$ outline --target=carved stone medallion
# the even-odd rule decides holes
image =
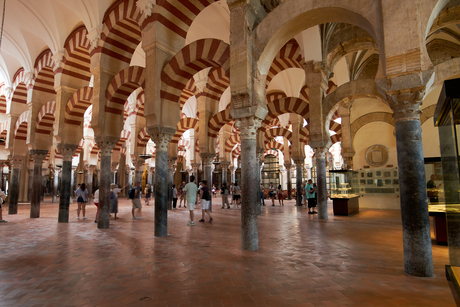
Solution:
[[[377,144],[378,145],[373,145],[369,147],[366,151],[365,156],[366,160],[371,166],[380,167],[386,165],[389,159],[389,151],[387,147],[386,146]]]

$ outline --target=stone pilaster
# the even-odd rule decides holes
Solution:
[[[20,171],[24,160],[24,156],[17,156],[17,155],[10,158],[11,169],[12,167],[11,176],[9,190],[9,207],[8,214],[17,214],[19,193],[20,185],[19,187],[20,179]]]
[[[302,206],[302,181],[304,162],[305,158],[303,157],[292,157],[294,162],[296,166],[296,206]]]
[[[292,197],[291,196],[292,185],[291,174],[291,169],[292,165],[290,164],[285,164],[287,180],[287,186],[288,200],[291,200]]]
[[[423,101],[425,87],[420,87],[386,93],[391,100],[390,104],[394,112],[398,162],[401,212],[403,231],[405,273],[412,275],[428,277],[434,275],[433,268],[430,229],[425,178],[424,160],[420,116],[421,112],[420,107]]]
[[[62,159],[63,163],[62,170],[61,184],[60,189],[59,210],[58,223],[67,223],[69,220],[69,213],[70,197],[73,192],[71,188],[72,164],[72,158],[78,146],[79,145],[65,144],[59,144],[58,147],[63,158]]]
[[[207,186],[211,192],[212,186],[212,162],[215,156],[215,153],[208,153],[200,152],[200,156],[202,161],[203,171],[203,180],[207,180]],[[212,213],[212,199],[211,197],[211,203],[210,210]]]
[[[100,176],[99,193],[99,211],[97,221],[97,228],[102,229],[109,229],[109,220],[110,216],[109,212],[110,202],[110,194],[111,172],[111,161],[112,151],[116,144],[118,140],[110,140],[112,141],[105,140],[96,142],[99,148],[101,153],[100,171],[99,178]]]
[[[257,158],[257,144],[256,140],[257,134],[257,129],[260,127],[262,120],[256,117],[244,117],[236,120],[236,126],[240,129],[241,145],[241,169],[242,173],[241,184],[241,192],[242,196],[241,209],[242,235],[242,250],[254,251],[258,249],[257,202],[257,196],[258,186],[257,174],[259,170]]]
[[[321,147],[317,147],[319,148],[314,148],[316,160],[317,179],[316,177],[317,189],[316,191],[317,195],[317,199],[318,219],[328,220],[327,199],[327,185],[326,162],[326,155],[328,151],[327,148]]]
[[[156,145],[155,164],[155,230],[154,235],[158,237],[163,237],[167,235],[167,208],[168,194],[166,193],[168,186],[167,178],[168,166],[168,145],[172,138],[173,134],[161,133],[156,133],[150,134],[153,141]]]
[[[33,173],[33,180],[31,197],[31,201],[30,218],[39,218],[40,214],[41,187],[42,185],[42,164],[44,159],[45,159],[48,152],[47,150],[31,150],[30,153],[33,158],[34,162]]]

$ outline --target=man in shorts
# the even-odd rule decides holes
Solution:
[[[136,208],[139,209],[139,214],[142,208],[142,207],[140,199],[141,195],[141,189],[140,182],[136,182],[136,186],[134,187],[135,191],[135,194],[133,199],[132,200],[132,218],[133,220],[142,218],[140,217],[136,218],[134,214],[134,212]]]
[[[196,178],[192,175],[190,178],[190,182],[185,185],[184,190],[186,193],[186,199],[188,204],[188,208],[190,213],[190,220],[187,225],[188,226],[195,226],[194,219],[194,207],[196,202],[197,196],[198,186],[194,183],[195,179]]]

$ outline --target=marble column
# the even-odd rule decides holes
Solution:
[[[96,166],[94,165],[88,165],[87,167],[87,171],[85,180],[85,184],[88,191],[87,205],[91,203],[93,192],[94,194],[93,187],[93,183],[94,173]]]
[[[292,186],[291,173],[291,169],[292,165],[290,164],[285,164],[287,180],[287,188],[288,200],[291,200],[292,196],[291,195]]]
[[[168,145],[173,135],[174,134],[160,133],[150,133],[152,140],[156,145],[155,162],[155,226],[154,236],[161,237],[167,236],[167,208],[168,194],[164,192],[168,189],[167,177],[168,167]]]
[[[224,161],[226,162],[221,162],[220,167],[221,165],[222,175],[222,183],[226,183],[227,185],[227,187],[229,187],[228,178],[228,168],[230,164],[230,162],[228,162]]]
[[[31,201],[33,186],[33,179],[34,171],[33,166],[28,169],[29,176],[28,185],[27,201]]]
[[[20,185],[19,187],[20,181],[20,170],[22,166],[24,158],[23,156],[13,156],[10,160],[11,168],[12,168],[10,180],[9,191],[9,207],[8,214],[17,214],[18,206],[19,193]]]
[[[55,168],[53,170],[53,193],[52,202],[54,203],[58,201],[57,199],[58,195],[58,188],[59,174],[59,170],[57,166],[55,166]]]
[[[317,180],[316,178],[317,188],[316,192],[317,194],[317,202],[318,218],[324,220],[328,219],[327,202],[327,183],[326,164],[326,160],[327,148],[322,147],[320,148],[314,148],[316,160],[316,168]]]
[[[401,213],[403,233],[404,259],[405,272],[410,275],[425,277],[430,277],[434,275],[433,267],[432,250],[425,178],[424,157],[422,143],[422,135],[420,117],[421,112],[420,107],[423,101],[425,87],[386,93],[391,98],[390,102],[394,112],[399,177]]]
[[[199,172],[200,164],[198,163],[192,163],[193,173],[195,177],[195,183],[198,184],[200,180],[199,176]]]
[[[172,210],[172,187],[174,179],[175,167],[176,167],[175,162],[176,164],[177,157],[170,157],[168,160],[168,164],[167,183],[168,181],[167,195],[168,199],[167,200],[167,210]]]
[[[75,173],[76,167],[74,166],[72,166],[71,173],[71,191],[69,203],[72,204],[73,204],[73,199],[75,188]],[[62,182],[61,183],[62,185]]]
[[[58,223],[67,223],[69,220],[69,213],[70,197],[73,192],[71,189],[72,162],[72,158],[78,146],[79,145],[66,144],[58,144],[58,148],[62,155],[63,166],[62,167],[62,176],[60,190],[59,206],[59,210]]]
[[[211,194],[212,186],[212,162],[216,154],[214,153],[205,153],[200,152],[200,156],[202,161],[203,172],[203,176],[202,180],[206,180],[207,182],[207,186]],[[213,212],[212,211],[212,198],[211,196],[210,207],[209,211]]]
[[[134,184],[135,186],[136,182],[141,182],[142,184],[142,176],[144,169],[144,167],[145,159],[143,159],[139,157],[135,160],[133,160],[133,162],[135,169],[135,173]]]
[[[257,173],[259,170],[257,158],[257,141],[256,143],[257,129],[260,127],[262,120],[256,117],[244,117],[236,120],[236,124],[240,131],[241,143],[241,169],[242,173],[241,180],[241,192],[242,196],[241,209],[242,237],[242,249],[244,250],[253,251],[258,250],[258,236],[257,213],[257,194],[258,188]]]
[[[260,215],[261,215],[261,204],[262,200],[260,195],[261,193],[260,185],[261,183],[261,173],[263,161],[263,158],[264,148],[257,148],[256,153],[257,151],[257,163],[258,167],[257,172],[257,214]]]
[[[39,218],[40,214],[41,186],[42,188],[42,164],[44,159],[45,159],[48,152],[47,150],[31,150],[30,153],[33,158],[34,162],[33,173],[33,181],[31,197],[31,201],[30,218]]]
[[[117,142],[117,138],[112,141],[98,141],[97,144],[100,150],[101,154],[100,168],[99,179],[99,211],[97,221],[98,221],[97,226],[98,229],[109,229],[109,221],[110,215],[109,211],[110,205],[110,196],[111,172],[111,161],[112,151],[115,146]]]
[[[236,169],[234,165],[232,163],[229,167],[229,169],[231,173],[231,182],[234,183],[235,181],[235,175]]]
[[[293,157],[294,162],[296,166],[296,206],[302,206],[302,179],[303,173],[304,157]]]

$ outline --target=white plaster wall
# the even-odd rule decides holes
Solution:
[[[381,122],[374,122],[364,126],[356,133],[353,144],[355,151],[355,155],[353,159],[354,168],[357,170],[363,168],[364,165],[369,165],[365,158],[365,153],[369,146],[378,144],[386,146],[389,151],[389,160],[387,163],[397,167],[396,139],[393,134],[394,130],[393,126],[389,124]]]
[[[433,118],[429,118],[422,126],[422,138],[424,157],[441,157],[440,151],[440,147],[438,129],[437,127],[434,127]]]

